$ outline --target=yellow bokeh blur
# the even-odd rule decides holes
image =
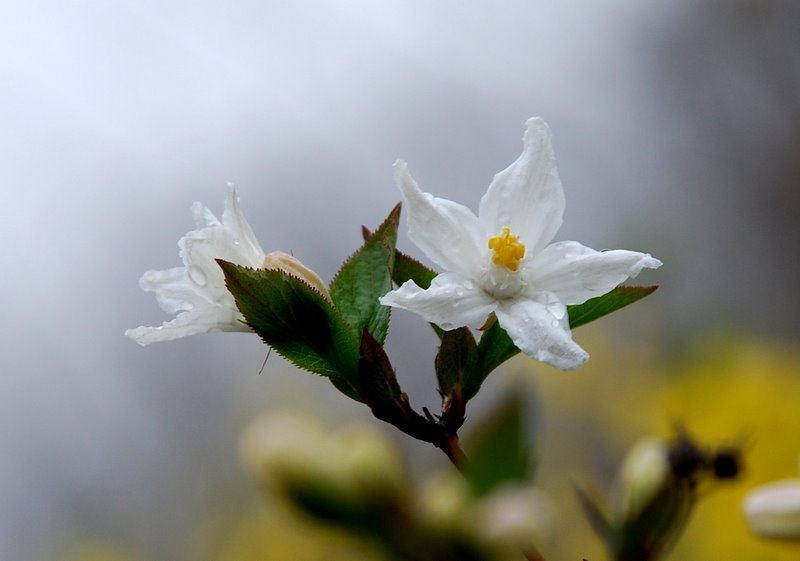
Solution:
[[[800,347],[727,332],[716,332],[700,338],[677,358],[665,357],[663,350],[642,351],[641,347],[632,353],[603,339],[598,330],[589,335],[593,359],[576,374],[562,375],[527,362],[516,362],[516,379],[532,379],[541,410],[542,430],[539,440],[539,455],[542,461],[539,485],[553,491],[563,509],[561,548],[553,558],[606,558],[574,503],[572,483],[593,484],[603,496],[609,496],[614,472],[628,447],[645,435],[669,439],[683,426],[696,441],[711,448],[727,445],[742,447],[745,471],[734,481],[701,485],[699,504],[685,532],[666,559],[682,560],[735,559],[739,561],[786,561],[800,559],[800,546],[767,541],[753,535],[746,526],[741,505],[745,494],[756,485],[798,475],[800,452]]]
[[[323,559],[327,561],[381,561],[385,558],[367,543],[335,529],[318,525],[302,519],[279,503],[255,509],[230,528],[230,533],[221,537],[217,555],[213,556],[214,561],[318,561]]]

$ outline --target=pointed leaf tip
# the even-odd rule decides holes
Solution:
[[[392,287],[391,281],[395,258],[395,247],[401,206],[397,205],[375,232],[369,233],[363,246],[345,262],[331,284],[331,296],[337,308],[352,329],[355,336],[359,337],[363,328],[367,327],[371,334],[381,344],[385,341],[390,317],[390,308],[383,306],[379,303],[379,298],[389,292]],[[370,232],[365,227],[361,233]]]
[[[659,285],[639,286],[620,285],[604,295],[589,300],[579,305],[568,306],[570,328],[574,329],[625,307],[651,294],[658,289]]]

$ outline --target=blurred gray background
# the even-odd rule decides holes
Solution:
[[[712,326],[729,325],[765,336],[794,340],[800,333],[797,295],[800,194],[800,4],[792,0],[643,0],[461,2],[456,0],[248,2],[184,1],[37,1],[4,3],[0,8],[0,155],[3,249],[0,420],[0,559],[56,559],[73,540],[100,539],[128,545],[147,559],[203,559],[187,536],[219,506],[248,500],[254,493],[236,465],[236,434],[251,414],[286,401],[324,408],[333,416],[368,418],[365,409],[332,393],[326,381],[293,371],[274,356],[259,376],[266,349],[255,337],[231,334],[199,337],[142,349],[123,336],[124,329],[168,319],[136,284],[142,271],[178,265],[176,240],[193,226],[188,208],[196,199],[221,213],[226,181],[236,182],[245,212],[265,249],[291,251],[328,280],[360,242],[359,226],[378,224],[400,197],[392,182],[391,163],[405,158],[422,188],[475,208],[492,175],[518,157],[525,118],[541,114],[552,127],[568,210],[558,239],[575,239],[598,249],[618,247],[650,252],[666,264],[641,280],[663,284],[658,296],[625,313],[648,318],[665,344],[677,344]],[[417,319],[397,312],[389,350],[415,403],[437,407],[430,370],[435,343]],[[401,248],[419,256],[403,235]]]

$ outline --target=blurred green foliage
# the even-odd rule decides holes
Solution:
[[[745,470],[734,482],[708,484],[685,533],[666,559],[686,561],[733,559],[740,561],[795,561],[800,555],[798,547],[762,540],[749,532],[740,510],[744,494],[757,485],[796,475],[800,456],[800,346],[727,332],[714,332],[696,341],[692,348],[677,352],[614,340],[608,331],[589,327],[580,335],[593,357],[579,372],[565,374],[521,357],[511,362],[493,379],[492,384],[523,384],[517,391],[529,391],[538,405],[535,411],[536,482],[555,506],[554,536],[540,548],[548,561],[579,559],[602,561],[607,555],[588,525],[574,495],[574,482],[594,484],[602,494],[609,494],[619,464],[630,446],[642,436],[672,437],[680,424],[705,444],[742,446]],[[203,547],[197,558],[202,561],[339,560],[383,560],[380,551],[342,531],[310,522],[276,501],[265,500],[258,506],[244,508],[237,516],[201,529]],[[74,561],[76,551],[90,551],[92,561],[147,560],[110,547],[77,548],[63,559]],[[477,425],[477,413],[466,422],[465,433]]]

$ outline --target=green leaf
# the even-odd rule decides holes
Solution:
[[[600,499],[594,489],[582,487],[576,484],[574,487],[580,506],[590,525],[609,549],[613,550],[614,545],[618,538],[618,532],[607,515]]]
[[[479,368],[478,349],[474,338],[469,328],[464,327],[443,332],[439,351],[435,360],[435,366],[440,393],[444,396],[450,396],[455,389],[461,395],[464,379],[474,376],[473,372]]]
[[[396,285],[400,286],[409,280],[413,280],[421,289],[427,289],[430,285],[432,281],[439,273],[427,267],[413,258],[398,250],[395,253],[395,258],[392,279]],[[367,227],[362,227],[362,234],[365,240],[369,240],[373,234]]]
[[[330,378],[336,387],[353,399],[360,400],[357,385],[359,353],[359,342],[354,336],[351,328],[326,298],[302,280],[279,270],[254,269],[243,267],[217,259],[225,275],[226,286],[233,295],[237,305],[249,325],[264,341],[281,355],[299,367]]]
[[[395,248],[400,211],[399,203],[379,228],[367,238],[363,246],[346,261],[332,282],[330,289],[331,297],[337,308],[347,322],[351,325],[356,336],[360,337],[363,328],[366,327],[375,339],[382,344],[387,334],[391,308],[380,305],[378,299],[392,290],[392,273],[395,257]]]
[[[465,399],[469,399],[476,394],[484,380],[494,369],[520,352],[498,321],[494,319],[491,326],[484,331],[479,341],[478,348],[481,366],[474,378],[469,380],[469,384],[465,384]]]
[[[432,281],[439,273],[427,267],[418,261],[407,255],[397,250],[395,260],[395,265],[393,273],[393,281],[399,286],[409,280],[413,280],[421,289],[428,289]]]
[[[588,300],[582,304],[567,307],[569,318],[570,328],[574,329],[623,308],[649,295],[657,289],[659,285],[641,286],[628,286],[620,285],[604,295]]]
[[[519,394],[511,394],[493,410],[466,442],[467,454],[471,459],[465,471],[465,476],[473,491],[478,495],[484,495],[503,483],[511,481],[520,482],[530,479],[532,463],[532,451],[529,444],[531,435],[527,431],[524,413],[525,407]]]

